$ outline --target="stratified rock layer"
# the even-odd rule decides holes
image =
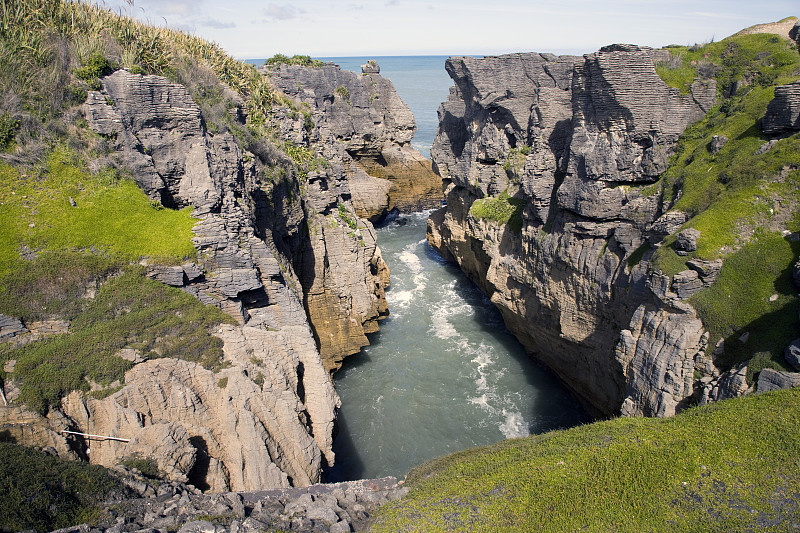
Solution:
[[[394,208],[404,211],[438,207],[442,198],[441,179],[432,171],[431,163],[410,145],[416,129],[413,115],[407,105],[402,101],[389,80],[380,76],[377,64],[372,65],[361,75],[341,70],[337,65],[327,64],[320,68],[282,65],[277,69],[265,71],[271,82],[289,97],[309,106],[314,116],[315,127],[311,131],[297,132],[312,142],[324,142],[330,146],[335,139],[341,146],[340,159],[350,174],[350,189],[358,215],[375,221]],[[372,183],[370,177],[389,181],[387,185]],[[355,163],[351,169],[348,162]]]
[[[456,84],[439,112],[440,126],[431,152],[434,162],[445,182],[448,206],[430,216],[427,239],[444,257],[455,261],[490,297],[502,312],[507,325],[534,357],[552,368],[596,414],[670,415],[694,392],[695,368],[713,370],[704,353],[706,338],[697,315],[670,290],[670,280],[648,280],[646,269],[635,258],[648,254],[649,240],[658,241],[686,221],[662,213],[659,197],[642,195],[640,185],[653,182],[665,168],[679,134],[714,104],[716,88],[713,81],[695,81],[688,96],[666,86],[655,72],[654,64],[665,52],[629,45],[614,45],[583,57],[542,54],[515,54],[481,59],[450,57],[445,66]],[[502,192],[519,201],[522,231],[470,214],[472,203],[481,198],[499,198]]]
[[[157,76],[144,76],[121,70],[101,79],[102,90],[90,93],[83,111],[91,128],[108,139],[120,166],[131,170],[134,179],[150,197],[170,207],[192,206],[197,220],[192,241],[198,252],[198,262],[176,266],[148,265],[147,276],[195,295],[201,302],[218,307],[236,319],[237,325],[223,325],[211,333],[223,340],[224,364],[215,370],[172,358],[147,361],[131,346],[116,354],[134,363],[117,391],[101,399],[74,392],[44,419],[17,406],[12,367],[2,390],[9,391],[9,406],[0,406],[0,425],[33,424],[38,429],[14,437],[20,442],[54,447],[60,454],[86,458],[110,467],[129,457],[152,458],[169,478],[215,491],[305,486],[319,481],[322,468],[335,462],[332,444],[335,418],[340,402],[329,376],[343,358],[369,343],[365,334],[377,330],[377,320],[389,314],[383,291],[390,280],[370,223],[357,217],[351,202],[350,173],[339,154],[339,141],[319,142],[313,148],[332,162],[317,171],[304,171],[275,147],[263,146],[258,157],[244,152],[230,132],[207,133],[201,110],[184,87]],[[0,336],[14,343],[29,342],[48,332],[10,317],[0,317]],[[276,106],[272,113],[276,128],[289,134],[296,130],[287,109]],[[241,100],[223,87],[229,105],[242,106]],[[63,430],[115,439],[62,434]],[[56,329],[65,334],[68,324]]]
[[[762,121],[762,128],[763,132],[769,135],[788,134],[796,131],[800,131],[800,81],[795,82],[787,85],[782,85],[775,87],[775,96],[768,106],[767,111]]]

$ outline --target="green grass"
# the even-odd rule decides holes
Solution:
[[[721,90],[719,102],[703,119],[688,128],[680,138],[669,167],[657,185],[645,189],[645,193],[660,188],[666,200],[674,202],[673,209],[686,212],[691,218],[685,226],[699,230],[698,249],[687,257],[679,257],[674,250],[675,236],[668,237],[652,258],[651,267],[671,276],[687,268],[686,261],[693,258],[712,260],[722,257],[726,260],[720,276],[713,286],[702,290],[690,299],[710,334],[711,347],[720,339],[725,339],[725,353],[714,360],[718,366],[728,368],[753,358],[748,368],[751,379],[764,367],[783,368],[782,351],[798,332],[797,299],[790,280],[791,267],[800,252],[798,245],[783,238],[782,231],[800,231],[800,158],[800,134],[778,140],[768,152],[755,154],[767,140],[757,127],[775,93],[772,84],[792,82],[800,72],[800,56],[795,48],[775,36],[762,34],[734,37],[696,49],[670,48],[671,53],[682,55],[682,66],[668,73],[678,77],[687,65],[708,70],[711,63],[716,65],[715,75],[720,86],[730,88],[735,80],[750,80],[729,98],[723,97],[728,89]],[[729,139],[718,153],[712,155],[709,148],[713,135],[723,135]],[[746,331],[752,334],[746,344],[737,340]],[[773,293],[780,296],[775,302],[768,302]],[[666,81],[675,87],[682,84]]]
[[[232,323],[233,319],[217,308],[204,305],[192,296],[180,290],[144,277],[144,267],[127,266],[124,273],[114,276],[102,285],[93,299],[77,300],[73,296],[62,315],[71,322],[69,333],[50,336],[16,349],[0,344],[0,361],[16,360],[13,377],[20,387],[20,401],[33,410],[44,413],[72,390],[87,391],[91,388],[88,379],[105,386],[122,379],[132,363],[112,354],[125,347],[133,347],[149,358],[170,357],[193,361],[213,370],[222,368],[222,341],[208,332],[216,325],[223,322]],[[18,284],[16,294],[23,293],[29,287]]]
[[[800,512],[800,389],[742,398],[690,410],[670,419],[621,418],[461,452],[432,461],[411,471],[405,484],[412,490],[403,500],[380,508],[373,531],[594,531],[598,532],[697,531],[790,531]],[[768,527],[769,520],[784,521],[774,527]]]
[[[292,65],[297,65],[309,67],[320,68],[325,64],[322,61],[314,59],[307,55],[294,55],[290,57],[283,54],[277,54],[265,61],[265,65],[271,68],[279,67],[281,64]]]
[[[497,223],[501,225],[508,225],[511,230],[518,235],[521,231],[522,225],[522,211],[524,207],[524,200],[510,197],[506,190],[498,196],[480,199],[475,201],[470,208],[470,214],[476,218],[489,220]]]
[[[97,504],[114,493],[125,494],[127,490],[100,466],[56,458],[36,450],[0,441],[0,531],[19,531],[33,529],[40,531],[50,531],[83,523],[93,523],[100,517],[101,511]]]
[[[22,262],[20,250],[23,245],[34,251],[92,250],[122,261],[137,261],[144,257],[157,262],[175,263],[197,256],[191,241],[193,225],[197,222],[191,216],[190,207],[180,211],[157,209],[133,181],[121,178],[117,172],[109,169],[93,175],[84,170],[72,152],[64,147],[57,147],[47,158],[43,167],[22,172],[6,164],[0,163],[0,243],[0,280]],[[70,197],[75,201],[77,207],[71,207]]]
[[[698,77],[717,79],[719,94],[727,94],[735,82],[745,79],[751,80],[755,85],[765,87],[787,82],[785,78],[792,75],[793,68],[797,63],[797,47],[785,39],[773,34],[754,34],[729,37],[721,41],[693,47],[668,47],[669,52],[674,56],[672,61],[657,63],[656,68],[657,73],[668,86],[680,89],[683,94],[688,94],[691,83]]]
[[[787,370],[783,356],[784,349],[800,333],[800,323],[798,316],[800,305],[792,279],[792,266],[800,253],[800,243],[787,240],[780,233],[762,232],[736,252],[727,256],[719,277],[712,286],[694,295],[690,300],[710,334],[710,346],[715,346],[720,338],[725,339],[725,352],[714,361],[719,367],[726,369],[748,360],[760,351],[760,357],[749,365],[748,372],[750,379],[765,367]],[[751,333],[745,344],[739,340],[744,332]],[[775,301],[769,301],[773,295],[779,296]]]

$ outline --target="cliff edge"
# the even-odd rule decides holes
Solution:
[[[668,416],[689,405],[742,394],[754,385],[752,370],[746,382],[747,362],[760,349],[751,343],[749,356],[739,351],[735,363],[725,355],[720,338],[739,336],[751,329],[743,318],[710,328],[709,313],[695,295],[716,283],[725,258],[740,252],[747,239],[758,240],[752,232],[742,238],[742,229],[751,218],[744,209],[727,231],[732,246],[710,250],[702,242],[710,231],[701,214],[730,200],[725,189],[740,191],[745,187],[724,178],[694,184],[679,168],[716,155],[712,135],[729,127],[729,118],[746,107],[750,129],[764,116],[770,82],[755,77],[762,72],[772,80],[792,78],[792,66],[776,73],[773,63],[748,63],[756,55],[786,54],[786,65],[797,64],[797,46],[783,38],[761,34],[692,49],[653,49],[631,45],[612,45],[582,57],[530,53],[481,58],[451,57],[445,65],[455,84],[439,111],[440,124],[431,154],[446,187],[447,207],[435,212],[428,221],[428,241],[445,258],[454,261],[497,304],[509,328],[533,356],[555,372],[594,413],[605,416],[617,414]],[[798,255],[790,241],[798,228],[785,218],[797,194],[789,187],[771,197],[785,206],[772,211],[771,231],[790,258]],[[763,185],[796,177],[797,165],[764,157]],[[726,150],[739,149],[749,157],[773,135],[767,128],[744,146],[730,141]],[[772,359],[779,370],[787,370],[781,352],[796,331],[785,327]],[[791,322],[797,323],[796,299],[788,286],[781,304]],[[788,90],[775,89],[777,107],[794,109]],[[676,82],[673,70],[691,61],[691,75]],[[725,172],[719,158],[703,171]],[[714,54],[738,65],[735,72]],[[781,280],[786,280],[786,269],[777,269]]]

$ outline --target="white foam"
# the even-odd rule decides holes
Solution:
[[[456,337],[459,335],[454,325],[448,321],[446,315],[436,313],[438,314],[431,315],[432,325],[428,332],[431,333],[438,338],[444,340]]]
[[[482,394],[481,396],[474,398],[469,399],[470,403],[477,405],[483,409],[483,410],[491,412],[492,410],[488,403],[488,399],[486,394]]]
[[[406,247],[403,251],[398,254],[398,258],[415,274],[421,274],[423,269],[420,259],[413,251]]]
[[[413,291],[407,290],[405,291],[391,291],[386,294],[386,297],[389,304],[393,306],[408,307],[414,296]]]
[[[525,422],[520,412],[516,411],[510,412],[504,409],[503,411],[504,421],[499,427],[502,434],[507,438],[525,437],[530,434],[528,426]]]

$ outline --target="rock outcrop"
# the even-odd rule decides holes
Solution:
[[[433,172],[430,162],[410,145],[416,129],[413,115],[407,105],[402,101],[389,80],[380,76],[378,63],[369,63],[362,68],[362,75],[342,70],[334,64],[327,64],[321,67],[306,67],[295,65],[281,65],[276,69],[264,71],[272,83],[290,98],[307,105],[314,117],[314,129],[296,132],[302,140],[342,147],[337,158],[348,171],[353,204],[360,216],[376,221],[393,209],[404,211],[438,207],[442,198],[440,178]]]
[[[762,129],[765,134],[772,135],[790,134],[800,130],[800,81],[795,82],[787,85],[782,85],[775,87],[775,98],[769,103],[766,114],[762,120]]]
[[[223,341],[223,367],[212,370],[198,364],[175,359],[146,360],[129,347],[116,354],[134,363],[115,392],[103,398],[73,392],[45,419],[16,405],[16,396],[9,393],[9,407],[0,407],[2,427],[29,424],[28,434],[10,435],[18,442],[45,446],[110,467],[129,457],[153,458],[170,479],[214,491],[306,486],[320,481],[321,468],[334,463],[332,443],[338,399],[329,375],[344,358],[369,343],[366,337],[389,312],[384,295],[390,276],[378,248],[372,224],[356,216],[351,188],[362,178],[386,192],[385,181],[367,176],[342,149],[343,144],[332,136],[304,142],[303,153],[327,162],[308,169],[274,146],[260,145],[258,155],[246,152],[227,128],[208,130],[203,113],[186,88],[159,76],[144,76],[121,70],[101,79],[102,90],[90,92],[83,110],[90,128],[106,138],[118,165],[131,171],[133,178],[152,199],[168,207],[194,207],[194,242],[199,260],[179,266],[147,265],[147,276],[189,293],[235,318],[238,325],[223,325],[211,333]],[[361,138],[364,152],[402,150],[413,133],[413,118],[392,89],[375,74],[369,82],[379,85],[386,125],[378,134],[367,102],[361,110],[366,116],[350,124],[352,139]],[[29,342],[46,332],[10,317],[0,317],[0,335],[11,342]],[[272,125],[289,139],[306,130],[302,120],[296,125],[290,108],[275,105],[271,112]],[[221,94],[241,128],[245,113],[241,99],[224,87]],[[14,392],[12,367],[1,390]],[[327,114],[319,111],[313,119],[325,122]],[[368,122],[373,129],[357,133]],[[363,96],[353,87],[354,99]],[[330,131],[314,124],[313,130]]]
[[[613,45],[583,57],[542,54],[514,54],[480,59],[453,57],[445,65],[455,84],[439,112],[440,126],[432,150],[434,163],[445,182],[448,206],[430,216],[427,240],[447,259],[454,260],[493,299],[510,329],[534,357],[553,370],[596,414],[670,415],[695,393],[695,372],[711,376],[715,370],[705,354],[707,337],[694,311],[680,299],[669,278],[650,278],[640,261],[666,235],[675,232],[686,219],[679,213],[667,213],[658,196],[644,194],[642,186],[655,181],[665,168],[679,134],[714,104],[716,91],[714,80],[695,80],[688,96],[666,86],[653,67],[667,52],[630,45]],[[518,203],[508,203],[522,220],[521,231],[469,213],[477,199],[501,200],[503,192]]]

